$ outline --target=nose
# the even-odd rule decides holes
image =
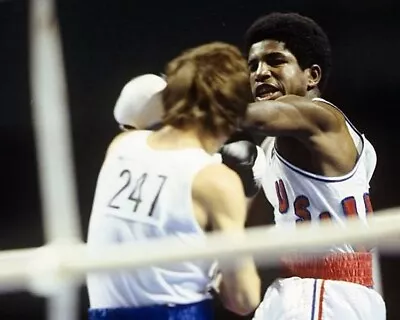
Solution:
[[[271,72],[268,65],[264,62],[260,62],[256,71],[256,81],[262,82],[271,77]]]

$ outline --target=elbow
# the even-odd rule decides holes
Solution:
[[[256,268],[252,259],[248,260],[241,260],[241,268],[233,273],[223,274],[222,280],[219,288],[221,301],[227,309],[241,316],[244,316],[253,313],[260,303],[261,299],[261,281],[256,270]]]
[[[233,291],[231,287],[229,291],[220,291],[222,301],[225,307],[232,312],[241,316],[245,316],[255,311],[255,309],[259,306],[261,299],[261,284],[253,282],[252,285],[242,289],[243,290],[237,289]]]
[[[225,307],[236,314],[242,316],[246,316],[250,314],[255,311],[255,310],[258,306],[260,302],[260,298],[255,295],[248,295],[245,297],[241,297],[233,300],[228,303]]]

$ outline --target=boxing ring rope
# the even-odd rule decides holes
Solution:
[[[30,15],[30,28],[31,36],[30,67],[33,120],[34,125],[39,175],[41,182],[41,196],[43,208],[46,241],[51,242],[61,238],[70,239],[81,239],[78,206],[75,184],[70,124],[67,102],[66,85],[62,56],[62,52],[57,20],[55,16],[53,0],[31,0]]]
[[[333,244],[350,243],[348,244],[376,247],[385,254],[398,254],[400,250],[400,207],[379,211],[376,216],[370,218],[368,226],[356,219],[350,219],[345,227],[327,222],[315,226],[307,224],[297,226],[292,230],[282,230],[274,226],[265,226],[248,228],[245,233],[233,232],[229,234],[218,232],[209,233],[205,240],[194,240],[190,243],[185,243],[174,237],[153,240],[139,246],[135,244],[123,244],[102,246],[102,250],[92,250],[83,243],[54,243],[38,248],[4,251],[0,252],[0,283],[6,283],[11,280],[22,280],[21,284],[38,294],[49,295],[59,291],[58,286],[75,280],[75,285],[82,280],[87,272],[96,272],[138,268],[153,265],[165,264],[188,260],[218,259],[226,269],[232,266],[232,260],[248,255],[253,255],[256,259],[258,265],[269,266],[279,263],[282,255],[308,253],[316,256],[326,253],[325,249]],[[13,269],[15,265],[19,265],[18,270]],[[45,279],[55,281],[55,285]]]
[[[300,226],[296,230],[284,231],[273,226],[249,228],[245,234],[228,234],[214,233],[207,236],[205,243],[194,242],[189,245],[181,242],[177,239],[154,240],[143,246],[132,245],[123,245],[103,247],[101,252],[91,252],[82,241],[79,218],[72,150],[71,135],[62,52],[54,0],[30,0],[30,69],[32,100],[32,109],[37,153],[46,244],[39,248],[0,251],[0,291],[27,289],[36,294],[48,297],[48,320],[71,320],[78,319],[78,285],[83,282],[85,274],[90,271],[108,271],[127,268],[137,268],[155,264],[161,264],[189,260],[219,258],[225,267],[232,264],[225,262],[253,253],[260,265],[272,265],[278,263],[282,254],[299,252],[322,253],[324,247],[337,243],[365,244],[373,246],[378,245],[382,253],[397,253],[400,248],[400,220],[399,207],[382,211],[370,219],[370,226],[367,228],[358,221],[350,221],[346,228],[331,225],[326,223],[318,227]]]
[[[32,102],[32,109],[40,183],[41,199],[46,243],[52,243],[62,241],[74,243],[81,240],[77,196],[75,187],[70,124],[67,102],[66,85],[62,54],[62,47],[54,0],[31,0],[29,9],[30,53],[30,78]],[[69,320],[77,318],[78,304],[77,287],[67,287],[62,291],[49,297],[47,305],[47,317],[52,320]]]

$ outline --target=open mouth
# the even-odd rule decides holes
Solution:
[[[258,101],[275,99],[280,95],[280,91],[276,87],[269,84],[263,83],[264,84],[260,84],[256,87],[255,94],[255,99]]]

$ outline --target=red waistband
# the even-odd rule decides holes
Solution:
[[[283,260],[283,275],[286,277],[296,276],[302,278],[309,278],[344,281],[351,282],[369,287],[373,287],[372,258],[372,253],[340,253],[330,254],[321,258],[306,258],[294,259],[292,258]]]

